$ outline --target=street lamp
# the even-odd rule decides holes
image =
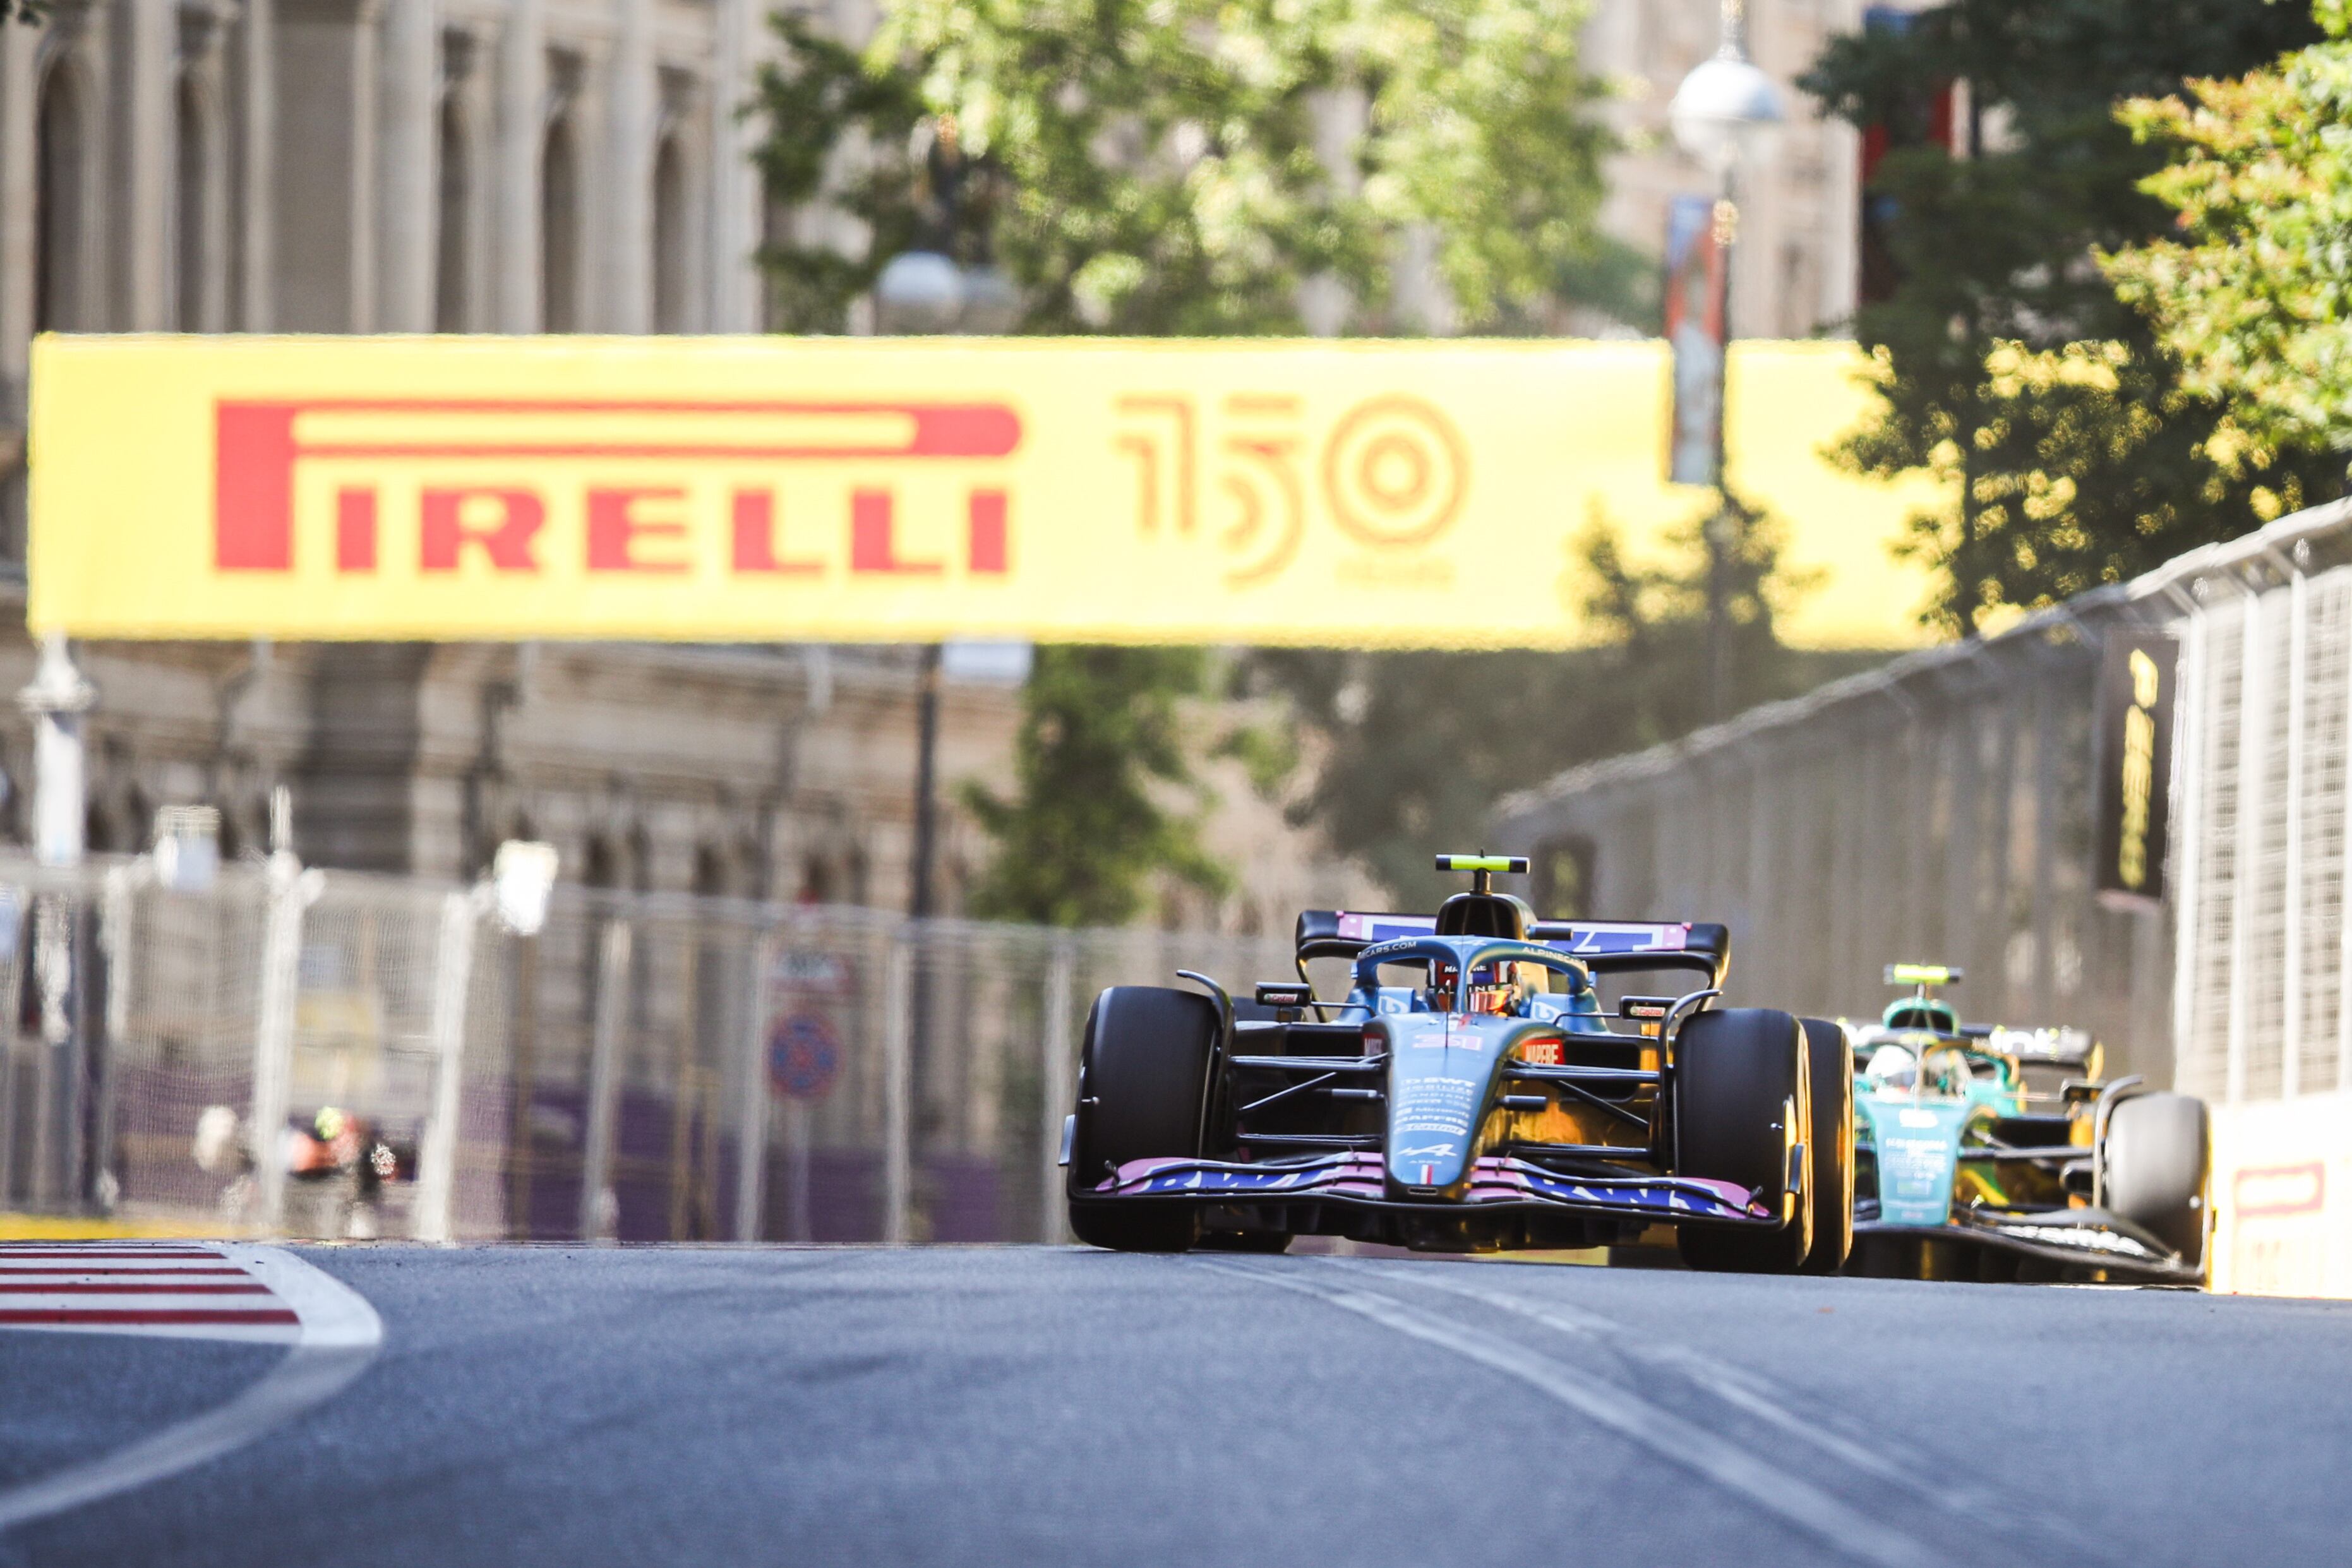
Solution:
[[[938,251],[918,250],[893,256],[877,276],[874,287],[876,325],[883,332],[895,335],[998,334],[1008,330],[1017,322],[1021,302],[1012,282],[994,267],[963,265]],[[919,920],[934,914],[934,862],[936,856],[936,768],[941,647],[934,643],[924,648],[919,678],[918,758],[909,903],[909,915]]]
[[[1711,722],[1725,717],[1729,688],[1728,558],[1738,529],[1736,512],[1725,473],[1726,370],[1730,336],[1730,288],[1741,174],[1761,169],[1776,152],[1785,114],[1778,87],[1747,57],[1745,0],[1722,0],[1719,50],[1690,71],[1677,89],[1668,114],[1677,142],[1717,181],[1711,239],[1717,251],[1718,309],[1724,341],[1717,359],[1715,474],[1719,497],[1718,511],[1705,531],[1708,549],[1707,716]]]

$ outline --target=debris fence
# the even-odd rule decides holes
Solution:
[[[1056,1156],[1087,1009],[1103,986],[1175,982],[1181,967],[1243,986],[1291,974],[1287,943],[1143,931],[1062,931],[947,920],[914,922],[870,910],[557,889],[536,935],[507,929],[485,891],[265,862],[226,867],[200,892],[165,886],[149,856],[56,871],[0,860],[0,1208],[181,1219],[262,1233],[465,1239],[985,1241],[1061,1238]]]

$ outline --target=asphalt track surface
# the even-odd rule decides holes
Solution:
[[[2352,1560],[2352,1305],[2135,1291],[1729,1278],[1491,1260],[1115,1256],[1075,1249],[449,1249],[369,1247],[299,1250],[381,1316],[382,1344],[351,1380],[215,1458],[0,1532],[0,1564],[564,1563],[1449,1564],[2341,1564]],[[106,1458],[234,1399],[287,1354],[281,1347],[0,1330],[0,1507],[36,1478]]]

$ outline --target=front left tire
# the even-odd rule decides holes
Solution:
[[[2210,1272],[2206,1246],[2210,1229],[2210,1143],[2209,1115],[2201,1099],[2161,1092],[2133,1095],[2116,1104],[2109,1116],[2103,1158],[2105,1208],[2153,1234],[2200,1272]]]
[[[1800,1021],[1806,1040],[1812,1135],[1808,1144],[1810,1201],[1812,1211],[1812,1242],[1801,1268],[1809,1274],[1834,1274],[1843,1269],[1853,1249],[1856,1180],[1853,1057],[1851,1040],[1843,1026],[1832,1020],[1806,1019]]]
[[[1806,1034],[1792,1015],[1770,1009],[1728,1009],[1699,1013],[1683,1025],[1675,1045],[1675,1174],[1727,1181],[1794,1211],[1777,1230],[1689,1223],[1677,1229],[1677,1250],[1687,1267],[1706,1271],[1790,1273],[1803,1266],[1812,1247],[1814,1211],[1811,1202],[1788,1203],[1790,1144],[1802,1142],[1810,1163],[1813,1143],[1811,1117],[1811,1088]]]

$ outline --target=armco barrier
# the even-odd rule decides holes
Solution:
[[[0,1209],[213,1224],[226,1229],[456,1239],[998,1240],[1060,1237],[1055,1161],[1086,1008],[1103,985],[1173,981],[1180,967],[1245,982],[1290,973],[1286,943],[1123,931],[1058,931],[953,921],[910,922],[870,910],[558,890],[540,933],[517,936],[471,892],[395,878],[250,863],[227,868],[202,893],[167,889],[144,857],[58,872],[0,859]],[[289,1172],[289,1137],[331,1108],[373,1131],[400,1159],[393,1179],[371,1190],[352,1175]]]

